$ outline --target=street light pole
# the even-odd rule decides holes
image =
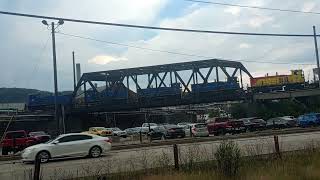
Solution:
[[[73,72],[74,86],[74,91],[76,88],[76,83],[77,85],[76,79],[75,66],[75,54],[73,50],[72,54],[73,62]]]
[[[64,24],[64,21],[60,19],[58,22],[56,28],[54,22],[51,22],[51,26],[52,42],[53,61],[54,79],[54,100],[55,112],[54,119],[56,123],[56,130],[57,134],[60,134],[60,120],[59,113],[58,108],[59,110],[57,98],[58,98],[58,91],[57,76],[57,72],[56,55],[55,37],[55,29],[60,25]],[[46,20],[42,20],[42,24],[46,25],[47,27],[51,27],[50,26]]]
[[[58,91],[57,76],[57,71],[56,58],[56,54],[55,37],[55,25],[53,21],[51,24],[52,43],[53,57],[53,61],[54,79],[54,95],[55,113],[55,119],[57,127],[57,134],[60,134],[60,124],[59,120],[58,105],[57,99],[58,95]]]
[[[313,27],[314,36],[315,50],[316,54],[317,68],[318,77],[319,89],[320,87],[320,75],[319,60],[319,55],[317,41],[316,27],[314,25]]]

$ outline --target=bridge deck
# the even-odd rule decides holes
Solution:
[[[261,93],[257,93],[253,95],[253,99],[256,100],[265,100],[280,99],[284,99],[300,97],[315,96],[320,95],[320,89],[305,89],[301,90],[289,91],[283,92],[279,92]]]

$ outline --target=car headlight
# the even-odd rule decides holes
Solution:
[[[31,149],[25,149],[21,152],[24,153],[30,153],[31,151]]]

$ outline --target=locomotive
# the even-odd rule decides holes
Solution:
[[[286,91],[296,89],[303,89],[305,86],[305,79],[304,75],[303,70],[299,69],[300,70],[291,70],[291,74],[289,75],[280,75],[276,74],[275,76],[268,76],[251,78],[250,80],[251,86],[250,90],[255,93],[260,92],[264,93],[262,92],[282,91]]]

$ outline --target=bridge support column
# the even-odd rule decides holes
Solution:
[[[218,65],[216,68],[216,81],[219,82],[219,76],[218,69]]]
[[[241,88],[243,88],[243,81],[242,74],[242,70],[240,68],[240,78]]]

